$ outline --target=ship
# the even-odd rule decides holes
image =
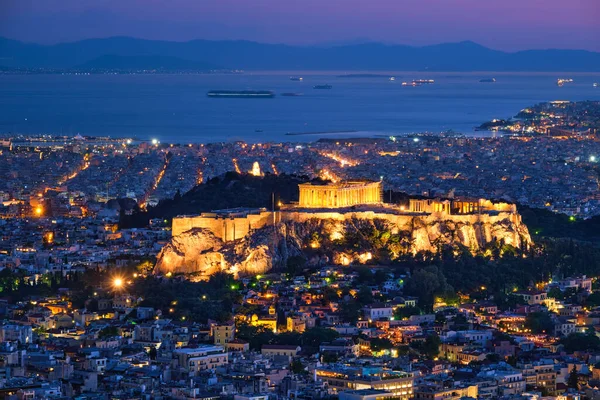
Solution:
[[[413,82],[402,82],[401,86],[411,86],[415,87],[418,86],[422,86],[422,83],[415,81],[411,81]]]
[[[432,79],[417,79],[412,81],[413,83],[422,84],[433,84],[435,81]]]
[[[570,78],[566,79],[560,78],[558,79],[557,80],[557,86],[561,87],[562,86],[566,83],[572,83],[573,81],[574,80]]]
[[[492,83],[496,82],[496,79],[494,78],[482,78],[484,79],[480,79],[479,82],[484,83]]]
[[[285,92],[280,94],[283,96],[290,97],[294,97],[303,96],[303,93],[289,92]]]
[[[317,85],[313,86],[313,89],[332,89],[332,85],[328,84],[323,84],[325,85]]]
[[[593,87],[598,87],[599,84],[597,83],[593,83]]]
[[[291,79],[289,80],[294,81],[303,81],[303,77],[299,77],[293,76],[289,78]]]
[[[396,78],[394,76],[390,76],[392,77],[389,77],[390,82],[391,81],[395,81]]]
[[[272,91],[263,90],[259,91],[249,90],[240,91],[228,90],[212,90],[207,92],[207,96],[213,98],[271,98],[275,97],[275,93]]]

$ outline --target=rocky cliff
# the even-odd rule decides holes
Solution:
[[[511,246],[517,248],[528,246],[531,242],[527,227],[522,223],[519,214],[503,213],[476,215],[426,215],[420,216],[377,213],[367,211],[348,213],[316,213],[296,212],[287,214],[277,226],[268,226],[255,230],[241,240],[225,243],[207,229],[195,228],[174,237],[159,253],[154,273],[163,274],[168,272],[190,274],[195,279],[204,279],[218,271],[225,271],[240,275],[248,275],[265,273],[275,267],[284,267],[291,256],[303,256],[309,265],[332,264],[348,265],[390,261],[408,253],[435,252],[446,246],[463,246],[474,253],[480,253],[495,246]]]

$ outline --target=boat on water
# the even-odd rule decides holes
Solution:
[[[572,83],[573,81],[573,79],[569,78],[566,79],[560,78],[558,79],[557,80],[557,86],[562,86],[566,83]]]
[[[262,90],[258,91],[250,90],[237,91],[229,90],[212,90],[207,92],[207,96],[213,98],[271,98],[275,97],[275,93],[272,91]]]
[[[294,81],[303,81],[303,77],[299,77],[293,76],[289,78],[291,79],[289,80]]]
[[[412,81],[413,83],[422,84],[433,84],[435,81],[432,79],[417,79]]]
[[[283,96],[288,97],[294,97],[303,96],[303,93],[289,92],[285,92],[280,94]]]
[[[313,86],[313,89],[332,89],[332,85],[328,84],[323,84],[325,85],[317,85]]]
[[[600,85],[597,83],[593,83],[593,87],[597,87]]]
[[[422,83],[416,82],[417,81],[414,81],[410,82],[402,82],[401,86],[410,86],[414,87],[418,86],[422,86]]]
[[[393,76],[392,76],[390,77],[389,78],[390,81],[394,81],[397,79]]]
[[[492,83],[496,82],[496,79],[494,78],[482,78],[484,79],[480,79],[479,82],[484,83]]]

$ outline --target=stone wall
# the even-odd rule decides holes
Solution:
[[[273,213],[265,211],[255,213],[249,213],[245,215],[227,216],[223,216],[212,213],[208,213],[197,216],[182,216],[173,218],[172,231],[172,236],[178,236],[185,232],[195,228],[207,229],[224,242],[238,240],[246,236],[252,231],[273,223]]]

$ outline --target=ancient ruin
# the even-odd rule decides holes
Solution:
[[[159,254],[155,273],[193,273],[205,278],[216,271],[227,271],[238,274],[263,273],[276,266],[285,264],[289,257],[320,249],[322,254],[313,257],[309,262],[347,265],[355,263],[368,263],[378,249],[365,248],[362,254],[350,248],[343,250],[345,238],[362,229],[376,229],[393,238],[385,249],[392,257],[421,251],[436,252],[442,245],[464,246],[474,253],[483,251],[492,244],[500,244],[520,248],[528,246],[531,242],[527,227],[523,224],[514,204],[496,203],[483,199],[411,199],[408,206],[382,203],[381,182],[356,181],[325,185],[300,184],[300,201],[296,204],[283,205],[276,210],[242,208],[216,211],[195,216],[181,216],[173,219],[173,238]]]

